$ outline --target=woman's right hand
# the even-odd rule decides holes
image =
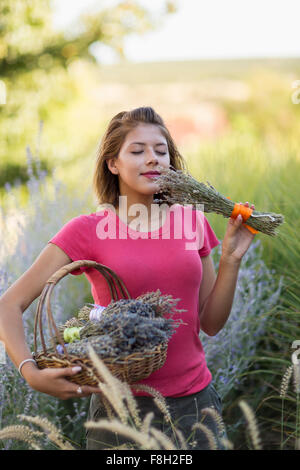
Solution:
[[[68,367],[66,368],[48,368],[31,370],[26,379],[30,387],[37,391],[65,400],[71,398],[85,397],[89,396],[93,393],[102,393],[100,388],[87,385],[81,385],[82,394],[77,392],[79,385],[68,380],[66,378],[77,374],[79,372],[73,367]]]

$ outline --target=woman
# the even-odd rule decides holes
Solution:
[[[217,334],[227,321],[232,305],[240,263],[255,236],[242,225],[242,219],[229,219],[224,239],[217,277],[209,251],[219,243],[203,212],[184,206],[164,207],[159,211],[152,210],[158,206],[153,202],[158,189],[154,173],[164,168],[184,169],[184,162],[160,116],[149,106],[117,114],[110,122],[101,143],[94,175],[94,187],[99,203],[105,203],[105,208],[94,213],[74,217],[51,239],[33,264],[0,298],[0,337],[5,343],[8,354],[17,368],[21,364],[21,371],[28,384],[34,389],[62,399],[92,395],[89,413],[90,419],[98,419],[106,416],[99,389],[87,385],[79,387],[66,379],[79,371],[70,368],[39,370],[33,361],[22,362],[32,356],[26,343],[21,315],[40,294],[48,278],[65,264],[81,259],[94,260],[113,269],[124,282],[132,298],[157,289],[180,300],[176,307],[185,310],[181,315],[185,324],[180,326],[169,342],[167,358],[164,366],[139,383],[153,387],[165,397],[174,424],[183,434],[192,449],[209,449],[207,436],[199,429],[191,432],[192,424],[201,421],[217,435],[216,423],[209,415],[201,416],[201,408],[212,407],[222,414],[222,402],[212,383],[212,376],[206,364],[204,352],[199,337],[200,328],[210,336]],[[154,414],[153,425],[171,437],[172,433],[150,395],[142,390],[136,390],[132,387],[142,418],[151,410]],[[92,286],[92,292],[95,303],[106,306],[111,300],[107,283],[94,268],[81,268],[71,273],[77,275],[84,272]],[[118,434],[91,428],[87,433],[87,449],[102,449],[120,445],[129,441]],[[196,234],[197,244],[191,247],[188,243]],[[218,438],[218,449],[224,448]],[[136,211],[141,214],[136,224]]]

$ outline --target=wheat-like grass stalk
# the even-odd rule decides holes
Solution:
[[[27,443],[31,445],[33,449],[37,450],[41,450],[36,441],[35,437],[43,437],[44,435],[43,433],[38,431],[34,431],[27,426],[23,425],[13,425],[3,428],[0,432],[0,440],[7,439],[13,439],[20,440]]]
[[[102,394],[101,399],[106,411],[108,418],[112,420],[114,419],[113,410],[111,405],[109,401],[104,394]]]
[[[202,423],[198,423],[200,422],[196,423],[192,426],[192,430],[199,429],[204,433],[207,438],[209,444],[210,450],[217,450],[217,442],[213,432],[205,425]]]
[[[188,446],[183,434],[180,430],[175,427],[172,427],[173,431],[177,436],[179,440],[181,446],[180,449],[183,450],[187,450],[188,448]]]
[[[220,441],[221,443],[225,448],[229,450],[233,450],[234,448],[234,446],[232,442],[226,438],[222,437],[224,438],[220,438]]]
[[[215,408],[208,407],[206,408],[201,409],[201,413],[210,415],[216,423],[218,428],[218,431],[220,435],[224,433],[225,429],[225,426],[221,416],[220,415]]]
[[[103,394],[106,398],[107,402],[106,410],[108,411],[108,407],[110,404],[119,417],[121,421],[123,424],[127,424],[129,418],[129,414],[127,409],[124,405],[123,400],[121,395],[116,397],[114,396],[117,394],[113,393],[112,394],[112,390],[110,386],[105,383],[101,382],[98,382],[98,385]],[[113,419],[114,419],[111,412],[108,412],[108,416]]]
[[[239,401],[239,405],[243,412],[248,424],[248,427],[249,433],[251,437],[253,445],[255,450],[262,450],[261,442],[255,416],[252,410],[248,404],[243,400]]]
[[[149,434],[149,433],[151,422],[154,416],[154,413],[152,412],[150,412],[145,416],[140,428],[140,431],[145,434]]]
[[[124,395],[122,385],[118,379],[114,377],[101,359],[99,358],[90,344],[88,344],[88,349],[89,355],[93,363],[98,372],[101,377],[106,383],[99,382],[99,386],[119,416],[123,424],[127,423],[129,418],[129,414],[127,409],[123,402]]]
[[[142,390],[147,392],[154,397],[154,402],[159,410],[162,412],[165,422],[170,424],[173,434],[176,440],[176,433],[178,437],[183,448],[187,448],[186,442],[181,432],[175,427],[171,417],[169,409],[165,399],[163,395],[159,391],[152,387],[148,385],[144,384],[133,384],[132,387],[137,390]]]
[[[143,433],[139,430],[137,430],[129,426],[124,424],[117,420],[110,421],[106,420],[100,420],[96,422],[89,421],[84,424],[85,428],[89,428],[104,429],[121,434],[133,440],[139,444],[142,448],[149,449],[160,449],[159,445],[157,441],[154,437],[150,437],[149,434]]]
[[[161,444],[163,449],[168,450],[176,450],[176,448],[173,443],[165,434],[153,427],[150,427],[150,432],[156,439],[159,444]]]
[[[193,205],[197,210],[197,205],[203,205],[204,212],[213,212],[222,215],[227,218],[231,216],[235,203],[217,191],[210,183],[206,184],[198,181],[187,172],[186,174],[181,170],[160,168],[160,176],[156,178],[156,182],[159,188],[158,193],[161,193],[161,199],[155,199],[155,203],[167,203],[168,205],[177,204],[188,204]],[[253,211],[247,220],[247,224],[257,230],[268,235],[273,236],[277,236],[276,228],[284,222],[284,218],[281,214]]]
[[[284,375],[283,374],[280,390],[280,397],[284,398],[286,395],[290,381],[293,371],[293,365],[289,365],[291,366],[288,366]]]
[[[135,400],[131,390],[127,383],[123,381],[122,386],[124,396],[126,400],[128,409],[132,417],[137,428],[139,428],[142,426],[142,422],[139,415],[139,412],[136,400]]]
[[[145,384],[133,384],[132,387],[138,391],[139,390],[148,392],[148,393],[154,397],[154,401],[156,405],[163,414],[166,422],[171,423],[172,421],[171,417],[170,412],[165,399],[163,395],[157,390],[152,387]]]
[[[54,425],[46,418],[42,418],[39,416],[33,417],[20,414],[16,416],[19,418],[35,424],[36,424],[42,428],[46,432],[48,439],[54,443],[63,450],[75,450],[73,446],[68,442],[66,442],[60,432],[55,425]]]

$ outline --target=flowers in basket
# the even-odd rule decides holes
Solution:
[[[88,344],[90,344],[101,358],[121,359],[133,353],[151,351],[160,344],[168,342],[178,326],[183,323],[181,319],[166,318],[164,314],[175,314],[186,310],[174,307],[180,299],[173,299],[171,295],[162,296],[158,289],[156,292],[149,292],[134,299],[124,299],[113,301],[106,307],[94,304],[90,304],[93,308],[86,305],[79,311],[78,316],[67,321],[64,325],[59,325],[58,330],[64,340],[64,346],[68,354],[84,357],[88,356]],[[56,349],[59,354],[64,354],[64,349],[61,344],[57,344]]]

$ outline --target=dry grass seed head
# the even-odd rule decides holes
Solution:
[[[243,400],[239,401],[239,405],[243,412],[247,421],[249,433],[251,437],[253,445],[255,450],[260,450],[262,449],[261,444],[259,433],[254,413],[253,412],[249,405]]]
[[[115,418],[113,414],[113,410],[111,405],[108,399],[102,393],[101,399],[106,411],[107,415],[110,420],[113,420]]]
[[[124,405],[123,400],[124,396],[123,392],[122,383],[118,379],[114,377],[101,359],[97,355],[91,345],[88,346],[89,355],[92,361],[94,366],[97,370],[101,378],[103,378],[107,385],[103,387],[103,383],[99,381],[99,386],[103,391],[114,408],[117,412],[124,425],[127,423],[129,416],[128,411]]]
[[[154,388],[144,384],[140,384],[138,385],[134,384],[134,389],[139,390],[145,391],[147,392],[154,397],[154,402],[160,411],[163,413],[165,421],[171,423],[172,419],[171,418],[170,412],[165,399],[162,394]]]
[[[162,448],[166,450],[176,450],[176,448],[173,443],[165,434],[153,427],[150,427],[150,432],[156,439],[159,444],[161,444]]]
[[[217,448],[217,444],[216,439],[213,433],[207,426],[203,424],[198,422],[199,423],[195,423],[192,427],[192,430],[196,429],[200,429],[205,435],[206,436],[211,450],[216,450]]]
[[[234,446],[232,442],[226,438],[220,438],[220,441],[223,446],[228,450],[233,450],[234,448]]]
[[[147,449],[151,449],[155,448],[158,444],[155,439],[151,437],[149,439],[149,434],[145,434],[127,425],[121,423],[117,420],[112,421],[104,420],[100,420],[97,422],[89,421],[85,423],[85,427],[88,428],[101,429],[105,429],[110,431],[119,433],[133,440],[143,448]]]
[[[210,415],[213,418],[217,425],[219,434],[223,434],[225,430],[225,426],[221,416],[217,411],[216,409],[209,407],[201,409],[201,413]]]
[[[139,411],[136,400],[135,400],[130,388],[127,383],[123,382],[122,387],[127,404],[128,409],[132,417],[137,428],[139,428],[142,426],[142,422],[139,415]]]
[[[36,449],[40,449],[37,444],[36,437],[43,437],[45,433],[34,431],[27,426],[23,425],[11,425],[13,426],[8,426],[0,430],[0,440],[7,439],[13,439],[20,440],[29,444]]]
[[[149,434],[149,430],[150,428],[151,422],[154,416],[154,414],[153,412],[149,412],[144,418],[143,422],[140,428],[140,431],[145,434]]]
[[[21,414],[16,416],[20,419],[23,419],[27,421],[35,424],[39,426],[46,432],[48,439],[54,443],[63,450],[74,450],[74,447],[70,443],[66,442],[57,427],[50,422],[47,418],[42,418],[39,416],[34,417],[26,416]]]
[[[129,416],[128,411],[124,405],[122,399],[122,397],[115,398],[115,394],[113,394],[110,386],[109,386],[105,383],[99,382],[98,385],[101,390],[107,401],[106,405],[109,406],[110,404],[112,408],[116,413],[120,419],[123,424],[127,424]],[[114,419],[111,412],[109,412],[108,415],[110,418]],[[106,406],[106,410],[109,410],[108,409]]]
[[[288,366],[285,373],[283,376],[280,389],[280,397],[284,398],[286,395],[290,381],[293,371],[293,365]]]
[[[180,430],[175,427],[172,427],[173,431],[177,436],[179,440],[180,444],[180,449],[183,450],[188,450],[188,446],[183,434]]]

